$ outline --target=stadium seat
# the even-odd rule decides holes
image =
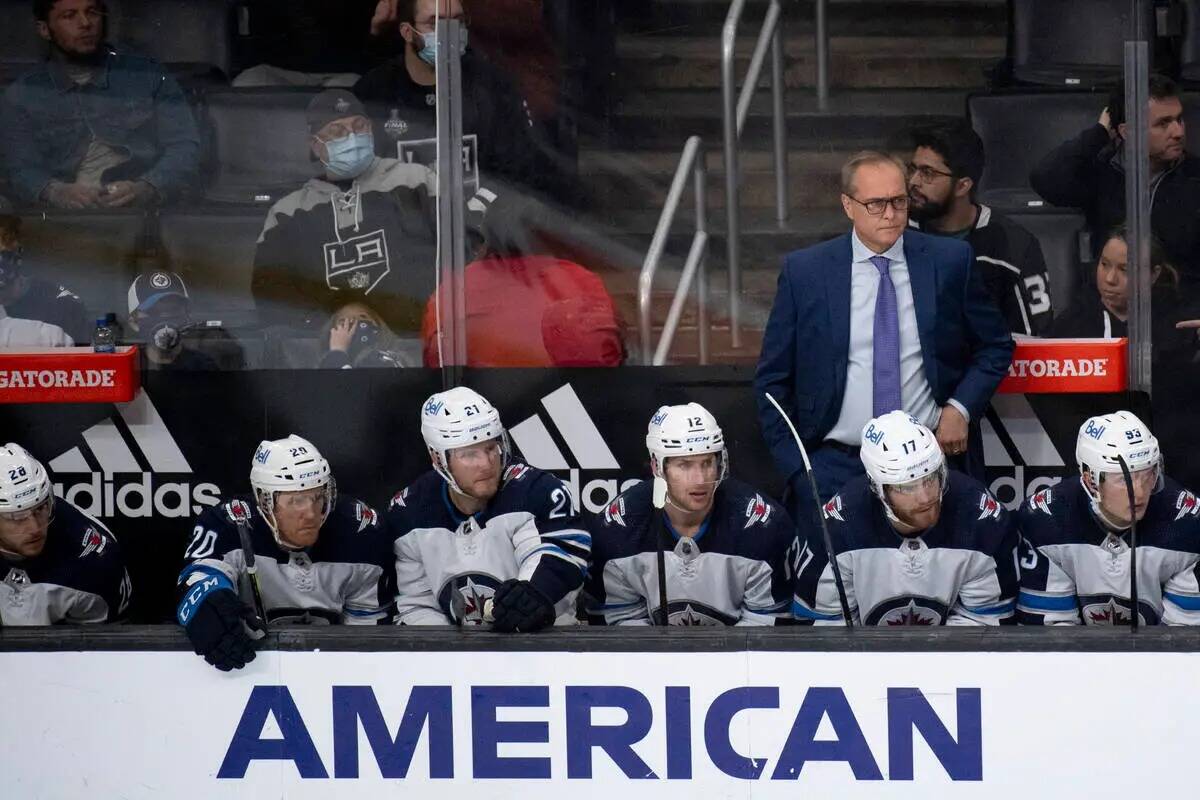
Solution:
[[[1074,87],[1093,87],[1110,83],[1120,78],[1123,66],[1123,45],[1128,33],[1130,0],[1011,0],[1011,10],[1013,75],[1018,82],[1042,85]],[[1146,12],[1145,31],[1152,40],[1155,34],[1153,3],[1141,3]]]
[[[968,100],[968,112],[972,125],[984,143],[986,162],[979,193],[980,201],[1004,210],[1022,210],[1045,205],[1029,184],[1029,174],[1038,161],[1051,150],[1097,121],[1106,102],[1106,94],[1087,92],[1043,92],[1037,93],[972,95]]]
[[[29,0],[0,0],[0,86],[6,85],[45,57],[45,45],[36,32],[34,19]]]
[[[247,89],[210,92],[206,99],[206,115],[213,134],[215,180],[206,194],[210,200],[221,202],[270,204],[318,173],[311,158],[305,110],[315,92],[311,89]]]
[[[251,291],[251,276],[257,239],[263,226],[265,208],[204,211],[163,211],[160,216],[160,235],[170,266],[183,276],[192,297],[193,310],[197,316],[219,319],[227,326],[240,327],[254,322],[254,303]]]
[[[1085,220],[1082,214],[1066,212],[1051,213],[1012,213],[1010,218],[1031,232],[1038,240],[1043,252],[1049,273],[1051,296],[1055,314],[1059,314],[1069,308],[1083,283],[1086,268],[1087,250],[1081,247],[1080,235],[1085,228]]]
[[[234,0],[109,0],[109,39],[119,48],[154,58],[165,65],[181,79],[216,80],[227,83],[233,72]]]
[[[70,212],[48,211],[43,213],[23,214],[22,242],[28,263],[37,274],[59,282],[80,296],[90,311],[97,316],[111,311],[123,318],[127,310],[127,290],[139,268],[139,254],[144,252],[146,218],[142,212]]]

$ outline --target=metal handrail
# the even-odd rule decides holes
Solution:
[[[788,217],[786,132],[784,66],[781,0],[771,0],[741,91],[737,93],[734,65],[737,35],[747,0],[733,0],[725,21],[722,36],[722,78],[724,147],[726,178],[727,250],[730,295],[729,299],[732,346],[741,347],[740,312],[741,272],[740,267],[740,235],[741,231],[739,197],[740,173],[738,148],[752,98],[758,87],[768,47],[772,50],[772,82],[777,220],[782,224]]]
[[[678,327],[687,295],[693,281],[697,283],[699,354],[700,365],[707,364],[709,356],[708,303],[708,284],[705,263],[708,245],[706,186],[707,169],[701,136],[692,136],[685,145],[639,277],[638,293],[640,348],[643,363],[659,366],[664,364]],[[696,232],[657,347],[653,346],[651,313],[653,282],[689,178],[693,178],[696,207]]]

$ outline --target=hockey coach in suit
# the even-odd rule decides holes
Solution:
[[[975,270],[971,246],[954,238],[930,236],[908,228],[908,199],[905,167],[900,161],[879,152],[862,152],[849,159],[842,168],[841,203],[854,228],[850,233],[789,254],[783,265],[756,372],[755,385],[760,424],[773,456],[791,489],[797,521],[812,513],[801,456],[785,423],[764,395],[769,391],[789,414],[809,453],[823,503],[848,480],[864,472],[858,450],[865,423],[874,417],[900,408],[934,431],[952,466],[982,480],[983,457],[978,423],[1009,366],[1014,345],[1004,320]]]

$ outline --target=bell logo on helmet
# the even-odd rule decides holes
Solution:
[[[439,414],[444,407],[444,402],[430,398],[425,405],[422,412],[427,416],[435,416]]]
[[[1106,430],[1106,426],[1102,425],[1096,425],[1093,420],[1088,420],[1084,432],[1084,434],[1098,441],[1100,440]]]
[[[271,450],[267,447],[261,447],[255,454],[254,458],[257,463],[265,465],[269,459]]]
[[[863,434],[865,440],[869,441],[877,446],[881,444],[884,438],[884,431],[881,429],[877,429],[873,422]]]
[[[652,425],[661,425],[666,419],[669,413],[665,410],[664,410],[657,413],[652,417],[651,422]]]

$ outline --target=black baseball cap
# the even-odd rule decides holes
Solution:
[[[337,120],[353,116],[366,116],[364,105],[350,92],[343,89],[331,89],[322,92],[314,97],[307,108],[306,115],[310,134],[315,134],[331,122]]]
[[[128,291],[128,310],[131,315],[136,311],[146,312],[156,303],[165,297],[174,296],[188,299],[189,295],[183,279],[176,273],[160,270],[144,273],[135,278]]]

